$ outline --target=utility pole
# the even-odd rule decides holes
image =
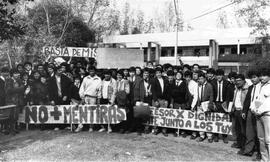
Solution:
[[[179,21],[179,15],[178,10],[179,4],[178,0],[174,0],[174,4],[176,17],[176,41],[174,53],[175,61],[175,65],[177,65],[178,59],[177,61],[178,56],[177,58],[178,50],[178,35]]]

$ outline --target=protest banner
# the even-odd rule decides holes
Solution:
[[[54,47],[51,46],[47,47],[43,47],[43,53],[47,56],[63,57],[87,57],[96,58],[97,54],[97,48],[91,48],[73,47]]]
[[[180,129],[192,130],[196,131],[209,132],[221,134],[227,134],[231,135],[232,133],[232,123],[230,122],[230,118],[229,114],[219,113],[215,113],[211,112],[207,113],[200,113],[194,112],[187,110],[176,109],[160,108],[151,107],[151,116],[150,120],[149,125],[161,127]]]
[[[126,114],[125,109],[119,108],[117,106],[101,105],[60,105],[58,106],[38,105],[36,106],[25,106],[23,112],[20,116],[19,121],[20,123],[35,124],[80,124],[78,123],[87,124],[117,124],[126,119]]]

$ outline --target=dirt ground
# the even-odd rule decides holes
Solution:
[[[4,135],[0,134],[0,161],[26,161],[24,160],[31,161],[248,161],[252,160],[252,157],[245,157],[237,155],[237,149],[230,148],[232,141],[225,145],[221,140],[217,143],[208,144],[207,140],[201,143],[189,139],[189,135],[187,138],[175,137],[170,133],[168,138],[160,134],[156,136],[151,134],[139,136],[136,133],[126,134],[111,133],[111,134],[95,132],[91,133],[87,132],[73,133],[67,130],[56,131],[50,130],[43,131],[37,130],[31,130],[29,131],[23,131],[15,136],[9,135]]]

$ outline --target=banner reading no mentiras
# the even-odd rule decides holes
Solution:
[[[232,123],[230,122],[230,118],[229,114],[219,113],[211,113],[207,114],[203,113],[199,113],[186,110],[171,109],[163,108],[159,108],[151,107],[151,112],[150,125],[155,126],[171,128],[182,129],[198,131],[206,132],[210,132],[222,134],[232,134]]]
[[[76,124],[80,123],[87,124],[105,124],[109,123],[113,124],[117,124],[126,119],[126,114],[125,109],[119,108],[117,106],[101,105],[100,106],[94,105],[77,105],[79,106],[71,105],[49,106],[37,105],[39,106],[28,106],[24,107],[23,113],[20,115],[19,122],[23,123],[42,124],[67,124],[71,123]]]

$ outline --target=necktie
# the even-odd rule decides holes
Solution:
[[[201,90],[201,101],[202,101],[204,90],[204,85],[202,85]]]
[[[221,83],[219,81],[219,87],[218,92],[219,90],[218,94],[219,92],[218,96],[219,95],[218,101],[221,101]]]
[[[254,85],[252,97],[252,102],[254,100],[256,88],[256,85]]]

